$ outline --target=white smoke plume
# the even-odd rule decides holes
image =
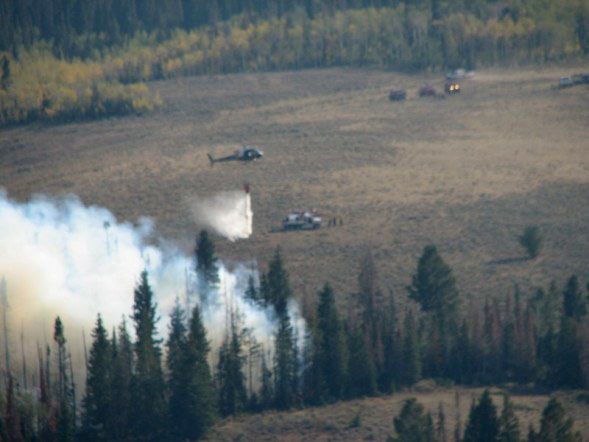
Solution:
[[[210,230],[232,241],[239,239],[247,239],[252,233],[252,226],[253,214],[251,208],[251,201],[250,194],[243,191],[223,191],[208,197],[195,197],[190,199],[189,204],[194,220],[199,227]]]
[[[11,335],[13,345],[22,328],[30,339],[51,343],[53,319],[58,315],[62,317],[70,344],[78,354],[81,350],[82,326],[88,336],[98,313],[102,314],[107,330],[119,324],[123,316],[128,318],[133,304],[133,292],[141,272],[146,269],[158,303],[158,312],[161,316],[159,327],[162,337],[166,334],[170,313],[177,298],[188,307],[200,299],[194,273],[195,264],[192,258],[181,253],[172,245],[154,237],[154,224],[147,219],[140,219],[136,225],[119,221],[106,209],[94,206],[86,207],[75,197],[57,200],[39,196],[26,203],[12,202],[0,188],[0,278],[5,278],[7,286]],[[257,342],[271,353],[275,322],[271,309],[265,309],[244,299],[249,276],[259,279],[253,266],[240,265],[230,270],[221,263],[219,267],[220,285],[209,294],[210,303],[202,307],[205,326],[214,351],[225,335],[228,312],[238,312],[243,327],[250,329]],[[304,334],[305,325],[298,311],[298,305],[294,302],[288,307],[300,337]],[[34,354],[34,341],[28,350]]]

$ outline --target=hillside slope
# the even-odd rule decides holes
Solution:
[[[87,203],[106,206],[122,219],[134,221],[141,216],[153,216],[161,234],[191,250],[198,227],[190,217],[188,200],[193,196],[240,188],[245,180],[253,185],[254,234],[250,240],[233,243],[218,239],[219,253],[230,261],[258,258],[263,266],[275,247],[282,246],[297,296],[311,296],[325,280],[333,283],[342,302],[355,287],[358,263],[368,249],[372,249],[380,269],[381,286],[403,294],[423,245],[434,242],[455,272],[463,294],[478,296],[503,294],[514,286],[546,285],[553,277],[562,285],[566,276],[576,272],[585,282],[589,276],[589,172],[588,85],[559,91],[552,87],[558,76],[588,69],[587,65],[539,70],[499,70],[478,72],[475,78],[464,83],[462,95],[440,99],[418,99],[417,88],[428,80],[441,87],[440,75],[407,75],[373,70],[339,69],[186,78],[152,83],[164,101],[164,108],[150,115],[62,125],[33,125],[0,131],[0,184],[12,198],[25,199],[38,192],[50,195],[77,194]],[[304,207],[317,209],[325,217],[341,216],[344,226],[303,233],[271,233],[288,210]],[[207,152],[228,153],[243,143],[259,145],[266,153],[264,160],[251,164],[227,163],[209,167]],[[543,253],[534,261],[525,260],[516,238],[526,224],[538,224],[546,239]],[[391,86],[407,87],[408,101],[391,104],[386,97]]]

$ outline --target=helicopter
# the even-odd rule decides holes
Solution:
[[[245,146],[233,152],[235,153],[224,157],[214,158],[211,154],[207,154],[210,162],[211,166],[218,162],[237,161],[243,161],[245,162],[254,161],[263,157],[263,152],[259,149],[255,147],[251,146]]]

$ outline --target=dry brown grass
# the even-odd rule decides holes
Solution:
[[[310,296],[326,280],[334,284],[342,301],[354,288],[358,260],[371,247],[378,259],[383,287],[402,294],[423,245],[434,241],[456,272],[462,292],[478,296],[505,293],[516,281],[524,287],[564,278],[573,271],[587,280],[589,251],[589,111],[589,87],[583,86],[561,91],[551,88],[558,76],[585,68],[581,67],[540,70],[499,70],[479,72],[474,80],[464,82],[462,95],[445,99],[418,99],[415,91],[426,80],[442,86],[438,76],[409,76],[381,71],[337,69],[279,73],[188,78],[152,84],[166,101],[165,109],[145,117],[129,117],[56,126],[30,126],[0,131],[0,183],[14,198],[25,199],[34,193],[60,194],[75,193],[87,203],[106,206],[128,221],[146,214],[155,218],[162,234],[176,239],[190,250],[197,227],[190,218],[186,200],[196,194],[239,188],[244,181],[252,182],[256,231],[251,239],[233,244],[219,240],[220,253],[231,260],[257,257],[264,263],[278,244],[283,248],[298,296]],[[344,226],[307,233],[269,233],[287,210],[298,207],[314,207],[327,216],[343,216]],[[210,168],[204,155],[214,148],[220,154],[242,143],[259,144],[267,153],[265,160],[254,164],[223,164]],[[515,239],[525,224],[539,224],[547,243],[539,259],[532,261],[501,261],[523,255]],[[409,88],[408,102],[390,103],[386,91],[395,84]]]
[[[395,394],[390,396],[357,400],[319,407],[287,412],[270,412],[259,415],[248,415],[220,421],[207,436],[210,441],[297,441],[301,440],[326,441],[353,441],[364,440],[385,441],[389,435],[394,435],[393,418],[398,415],[405,399],[413,396],[433,414],[435,420],[441,402],[446,416],[447,439],[452,441],[457,419],[456,393],[458,397],[461,427],[463,431],[472,400],[478,398],[482,392],[482,388],[437,388],[433,387]],[[538,430],[541,413],[549,399],[548,395],[510,394],[519,421],[521,434],[524,438],[531,423]],[[577,393],[555,393],[555,396],[564,404],[568,414],[575,419],[575,428],[582,433],[584,440],[589,440],[589,414],[587,405],[582,405],[577,399]],[[504,390],[493,388],[491,391],[493,400],[500,413],[502,407]],[[359,415],[360,426],[353,426],[353,420]]]

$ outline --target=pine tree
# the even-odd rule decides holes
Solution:
[[[178,297],[176,303],[172,312],[170,322],[167,343],[166,341],[167,353],[166,363],[168,370],[169,415],[170,431],[176,438],[181,439],[187,438],[184,434],[184,422],[183,415],[187,406],[186,401],[186,387],[188,383],[185,379],[187,368],[185,361],[187,342],[184,312],[180,307]]]
[[[219,409],[222,416],[227,416],[236,414],[240,412],[245,408],[247,401],[247,395],[245,385],[245,378],[243,371],[244,358],[242,351],[241,331],[238,326],[236,315],[232,312],[231,316],[230,327],[219,352],[219,360],[217,368],[217,378],[219,401]]]
[[[256,287],[255,282],[253,275],[249,275],[248,280],[248,284],[247,288],[245,292],[245,298],[249,300],[254,303],[260,303],[260,296],[259,291]]]
[[[317,361],[322,379],[322,383],[326,388],[326,396],[332,399],[339,399],[343,392],[345,375],[344,344],[341,325],[335,304],[334,294],[329,284],[325,284],[324,288],[319,295],[319,302],[317,312],[317,325],[318,345],[315,349],[318,353]]]
[[[266,361],[266,356],[262,353],[261,381],[260,396],[260,405],[262,409],[268,409],[273,405],[274,393],[272,381],[272,374],[270,370]]]
[[[212,424],[215,418],[215,398],[210,370],[207,359],[210,350],[202,320],[199,307],[195,306],[192,312],[187,337],[184,325],[183,313],[178,305],[172,316],[172,322],[168,348],[176,348],[172,357],[168,356],[168,367],[170,371],[169,387],[170,391],[170,420],[173,437],[182,440],[196,440],[203,436],[206,431]],[[170,342],[173,333],[174,339]]]
[[[397,321],[397,310],[392,292],[389,297],[389,305],[383,317],[379,333],[382,337],[383,347],[383,364],[378,383],[380,392],[391,393],[399,386],[402,369],[401,363],[402,357],[400,333]]]
[[[498,442],[519,442],[520,440],[519,422],[514,411],[514,407],[507,394],[504,395],[502,414],[499,419],[499,429],[500,427]]]
[[[136,367],[133,379],[132,393],[133,409],[132,423],[135,437],[139,439],[150,440],[157,440],[161,438],[164,432],[164,421],[167,408],[165,400],[165,384],[161,364],[161,355],[160,342],[156,336],[157,332],[156,327],[157,318],[153,292],[149,284],[147,273],[145,270],[141,275],[140,281],[134,292],[133,319],[135,325],[136,339],[135,349]]]
[[[109,435],[112,440],[124,440],[128,439],[130,434],[132,403],[133,357],[133,345],[127,329],[124,317],[118,329],[118,336],[113,332],[112,340],[111,344],[113,365],[112,369],[111,390],[111,396],[113,399],[111,403],[109,423]]]
[[[552,398],[544,409],[542,414],[540,431],[538,434],[538,442],[581,442],[581,438],[580,435],[573,433],[573,423],[572,419],[566,416],[564,408],[560,402],[554,398]]]
[[[499,425],[496,408],[491,399],[489,391],[485,390],[476,405],[473,402],[470,413],[464,436],[464,442],[496,442],[499,434]]]
[[[434,245],[428,245],[424,249],[417,266],[417,270],[412,279],[412,285],[408,287],[409,297],[420,304],[422,311],[428,313],[429,336],[424,371],[430,376],[446,377],[452,372],[452,364],[450,360],[450,353],[457,334],[457,325],[458,291],[456,287],[455,279],[450,268],[442,259]]]
[[[59,316],[55,319],[54,330],[54,341],[57,347],[57,369],[58,373],[57,396],[58,405],[57,422],[57,434],[60,442],[73,441],[75,432],[75,419],[73,403],[74,399],[71,387],[70,377],[68,373],[69,360],[66,345],[66,341],[63,324]]]
[[[352,398],[366,396],[373,396],[376,392],[376,374],[372,359],[369,352],[367,342],[369,338],[365,334],[361,327],[348,327],[347,333],[348,349],[347,378],[347,397]]]
[[[578,323],[572,318],[563,315],[560,329],[556,346],[555,358],[552,362],[554,367],[549,371],[555,374],[557,385],[572,388],[582,388],[584,383],[583,374],[581,364],[581,345],[578,338]]]
[[[281,253],[279,248],[277,248],[269,265],[269,269],[267,275],[267,291],[268,289],[267,298],[270,304],[274,306],[276,312],[279,316],[285,314],[287,309],[287,303],[292,294],[288,278],[288,274],[284,266]]]
[[[218,259],[215,255],[215,247],[206,230],[201,230],[196,242],[195,256],[196,258],[196,271],[198,279],[199,289],[199,293],[202,301],[207,302],[209,291],[219,283],[219,269],[217,263]]]
[[[84,414],[83,419],[84,432],[90,439],[107,440],[109,437],[108,432],[109,428],[110,408],[114,398],[111,397],[112,367],[112,348],[110,343],[100,315],[98,315],[95,327],[92,333],[93,341],[90,351],[88,363],[88,372],[86,382],[86,394],[83,401]]]
[[[566,317],[573,318],[578,321],[587,314],[587,310],[586,301],[579,288],[578,278],[574,275],[569,278],[563,294],[563,312]]]
[[[433,312],[436,321],[440,326],[441,331],[445,331],[447,326],[455,323],[458,303],[458,291],[456,287],[455,279],[450,268],[443,260],[434,245],[428,245],[424,249],[422,254],[418,262],[417,270],[412,279],[412,285],[408,287],[409,297],[419,303],[424,312]]]
[[[537,226],[527,226],[521,236],[518,237],[519,242],[526,250],[530,259],[536,258],[539,254],[543,244],[543,239]]]
[[[409,386],[413,385],[421,379],[421,359],[418,336],[413,316],[413,314],[409,311],[406,315],[404,323],[404,333],[402,355],[403,353],[403,367],[401,379],[403,384]]]
[[[298,373],[298,364],[294,332],[288,314],[281,314],[278,319],[278,329],[275,336],[274,373],[274,398],[275,406],[279,409],[287,409],[294,405],[296,401],[298,393],[296,388]]]
[[[395,417],[393,421],[398,438],[392,439],[397,442],[433,442],[435,438],[432,416],[428,413],[426,414],[423,406],[417,402],[416,398],[410,398],[405,401],[399,416]]]

